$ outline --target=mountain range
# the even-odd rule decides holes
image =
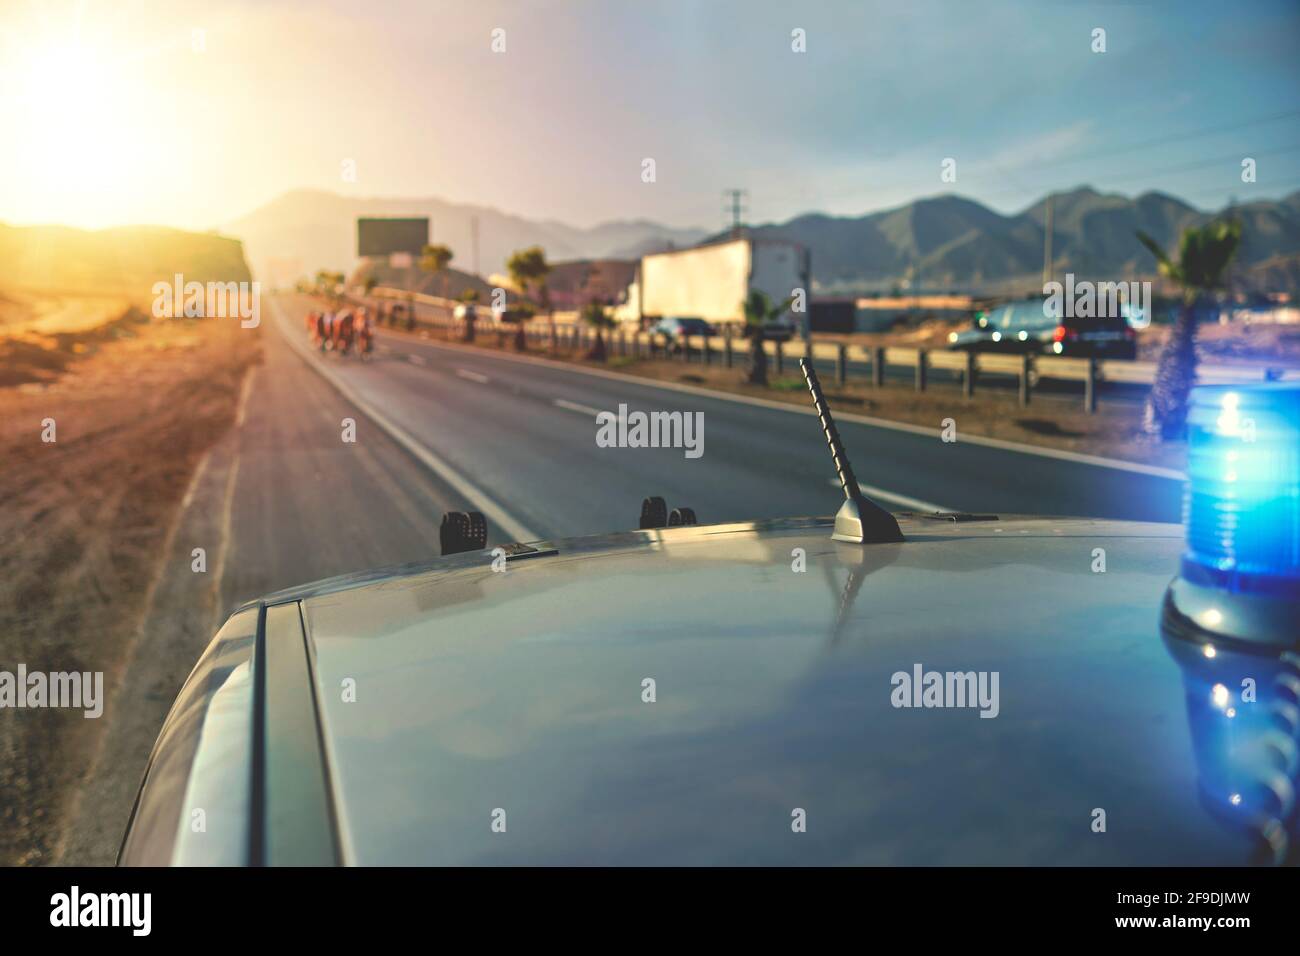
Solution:
[[[786,222],[753,227],[747,231],[755,237],[779,237],[802,242],[810,248],[815,279],[822,292],[890,288],[905,283],[917,288],[996,291],[1042,283],[1048,202],[1051,206],[1053,274],[1072,272],[1079,278],[1116,280],[1155,274],[1155,259],[1135,237],[1139,229],[1149,234],[1165,249],[1175,249],[1183,229],[1229,214],[1242,220],[1243,237],[1234,266],[1238,280],[1249,287],[1265,269],[1275,279],[1288,276],[1287,287],[1294,289],[1300,270],[1300,190],[1279,201],[1257,201],[1214,212],[1201,211],[1175,197],[1153,191],[1131,198],[1082,187],[1048,196],[1015,215],[1002,215],[970,199],[951,194],[918,200],[898,208],[851,218],[806,213]]]
[[[809,246],[818,293],[854,293],[902,287],[987,292],[1029,288],[1041,282],[1047,204],[1051,203],[1053,273],[1073,272],[1079,278],[1115,280],[1155,275],[1155,261],[1135,237],[1141,228],[1167,249],[1175,248],[1183,228],[1229,213],[1243,220],[1243,242],[1233,269],[1238,285],[1270,291],[1300,291],[1300,190],[1281,200],[1250,202],[1215,212],[1202,211],[1173,196],[1151,191],[1132,198],[1083,187],[1047,196],[1017,214],[1005,215],[957,194],[923,198],[892,209],[852,217],[809,213],[785,221],[746,227],[751,236],[793,239]],[[250,265],[264,282],[313,274],[317,268],[348,269],[355,261],[357,216],[430,216],[433,239],[454,249],[456,268],[474,271],[470,222],[477,218],[479,239],[478,274],[499,273],[512,250],[541,244],[551,262],[591,258],[634,258],[646,252],[720,238],[696,229],[671,227],[645,220],[615,221],[588,228],[509,215],[486,207],[457,204],[438,199],[355,199],[320,191],[296,189],[221,229],[243,241]]]
[[[372,216],[428,216],[433,242],[447,244],[455,254],[453,266],[484,275],[504,271],[504,262],[513,251],[535,245],[543,246],[550,261],[608,257],[631,258],[668,245],[689,246],[707,235],[704,230],[663,226],[646,220],[614,221],[583,229],[553,220],[533,220],[481,206],[451,203],[440,199],[375,199],[353,198],[316,190],[294,190],[282,195],[240,219],[223,225],[221,232],[242,239],[250,265],[264,282],[287,281],[323,268],[350,272],[356,261],[356,218]],[[473,255],[473,223],[476,219],[479,239],[478,263]]]

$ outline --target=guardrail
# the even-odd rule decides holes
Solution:
[[[1084,410],[1094,412],[1106,385],[1149,387],[1154,383],[1156,362],[998,353],[981,353],[920,347],[870,346],[813,340],[808,343],[798,340],[763,343],[772,368],[778,375],[796,367],[797,360],[807,356],[834,369],[834,381],[841,386],[853,379],[865,379],[876,387],[885,387],[889,368],[911,369],[912,388],[920,392],[929,389],[933,369],[952,373],[966,397],[974,396],[982,375],[1016,379],[1019,404],[1030,405],[1036,386],[1047,380],[1082,383]],[[750,341],[732,335],[688,336],[676,347],[662,336],[643,330],[616,328],[604,332],[608,353],[614,357],[671,359],[727,367],[746,362]],[[566,315],[567,322],[539,317],[524,323],[526,345],[532,348],[571,354],[591,349],[596,333]],[[1268,381],[1300,381],[1300,368],[1289,366],[1238,366],[1199,364],[1197,381],[1201,384],[1247,384]],[[448,310],[457,303],[416,293],[413,301],[447,311],[443,316],[416,315],[419,325],[452,334],[460,327]],[[504,336],[517,334],[515,326],[493,321],[490,310],[479,304],[478,332]],[[410,293],[397,297],[410,301]]]

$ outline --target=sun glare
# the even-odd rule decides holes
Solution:
[[[137,158],[151,138],[147,123],[143,123],[120,54],[109,31],[92,31],[84,25],[62,29],[48,25],[28,33],[17,44],[10,35],[4,62],[0,64],[0,102],[6,115],[6,138],[12,137],[11,161],[29,208],[40,208],[42,220],[94,227],[120,220],[124,207],[138,190],[148,188]]]

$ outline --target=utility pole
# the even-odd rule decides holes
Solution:
[[[1045,219],[1044,253],[1043,274],[1043,282],[1044,288],[1051,281],[1052,233],[1052,197],[1050,193],[1046,198]]]
[[[739,238],[742,224],[742,217],[746,200],[748,195],[747,190],[739,189],[729,189],[723,190],[724,208],[724,215],[730,214],[732,237]]]
[[[479,276],[479,222],[478,218],[475,214],[470,220],[471,239],[472,251],[472,262],[473,272],[475,276]]]

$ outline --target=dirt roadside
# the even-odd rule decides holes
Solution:
[[[0,391],[0,670],[103,672],[106,702],[101,719],[85,719],[81,710],[0,709],[0,865],[53,863],[73,810],[87,808],[82,795],[119,720],[149,721],[174,695],[195,654],[171,655],[152,663],[155,677],[140,681],[153,710],[121,698],[122,675],[141,638],[142,627],[188,488],[196,495],[211,467],[194,480],[199,465],[233,424],[243,381],[261,351],[258,334],[223,320],[148,321],[138,314],[84,339],[56,342],[56,354],[43,356],[26,347],[8,350],[0,364],[12,383]],[[185,624],[207,632],[211,618],[195,607]],[[71,854],[66,862],[112,862]],[[55,442],[42,441],[52,419]]]

